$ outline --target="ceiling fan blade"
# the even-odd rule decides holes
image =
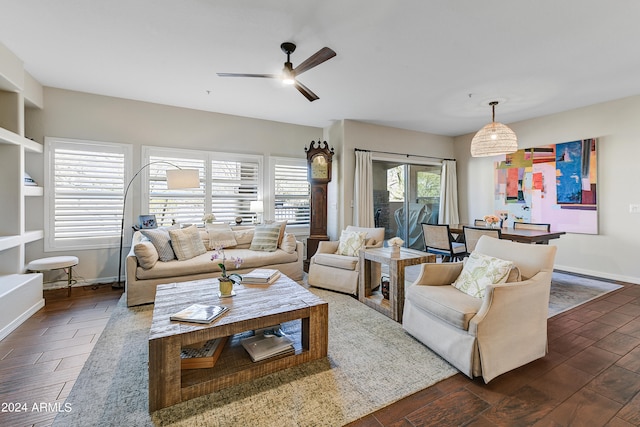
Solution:
[[[315,101],[315,100],[319,99],[319,97],[309,89],[301,83],[297,81],[294,84],[295,88],[301,93],[311,102]]]
[[[217,73],[218,76],[223,77],[248,77],[269,78],[281,78],[281,76],[276,74],[256,74],[234,73]]]
[[[310,69],[336,56],[336,52],[331,49],[327,47],[324,47],[311,56],[300,64],[293,70],[296,76],[297,76]]]

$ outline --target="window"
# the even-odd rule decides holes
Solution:
[[[46,160],[45,185],[50,191],[51,196],[45,198],[45,233],[45,251],[107,247],[117,246],[119,242],[122,212],[125,179],[129,174],[132,149],[131,145],[102,142],[83,141],[55,138],[46,138],[45,149]]]
[[[254,215],[249,211],[251,201],[260,200],[262,192],[262,156],[150,147],[143,147],[143,159],[149,163],[157,162],[150,167],[147,193],[143,195],[143,203],[142,210],[155,215],[159,225],[168,225],[175,221],[179,223],[202,223],[203,216],[207,213],[213,213],[216,217],[216,221],[233,222],[236,217],[241,217],[244,222],[250,222]],[[168,190],[166,186],[165,170],[176,166],[181,168],[196,169],[200,170],[201,184],[199,189]]]
[[[305,225],[309,224],[310,218],[310,187],[307,177],[307,163],[305,159],[272,158],[272,163],[274,167],[274,217],[276,221],[287,220],[287,225]]]

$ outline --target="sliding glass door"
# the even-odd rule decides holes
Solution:
[[[385,241],[398,235],[405,243],[405,247],[424,250],[424,241],[422,236],[421,223],[437,224],[440,200],[441,164],[433,165],[414,164],[374,159],[372,163],[373,173],[374,215],[376,226],[385,227]]]

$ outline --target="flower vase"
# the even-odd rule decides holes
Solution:
[[[234,295],[233,288],[234,283],[231,279],[219,277],[221,278],[217,279],[219,280],[219,291],[220,289],[219,296],[222,297],[229,297]]]
[[[400,255],[400,247],[394,245],[390,247],[391,249],[391,257],[399,257]]]

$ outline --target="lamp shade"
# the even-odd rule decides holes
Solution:
[[[200,186],[199,171],[195,169],[166,169],[167,187],[169,189],[178,189],[199,188]]]
[[[518,151],[517,137],[514,131],[502,123],[495,122],[488,124],[478,131],[472,140],[470,149],[472,157],[482,157],[512,153]]]
[[[518,148],[517,139],[515,132],[505,125],[495,121],[495,107],[499,101],[493,101],[488,104],[492,107],[492,122],[485,126],[476,133],[471,142],[470,152],[473,157],[482,157],[505,154],[516,152]]]
[[[263,211],[263,202],[261,201],[251,201],[250,204],[250,212],[258,213],[262,213]]]

